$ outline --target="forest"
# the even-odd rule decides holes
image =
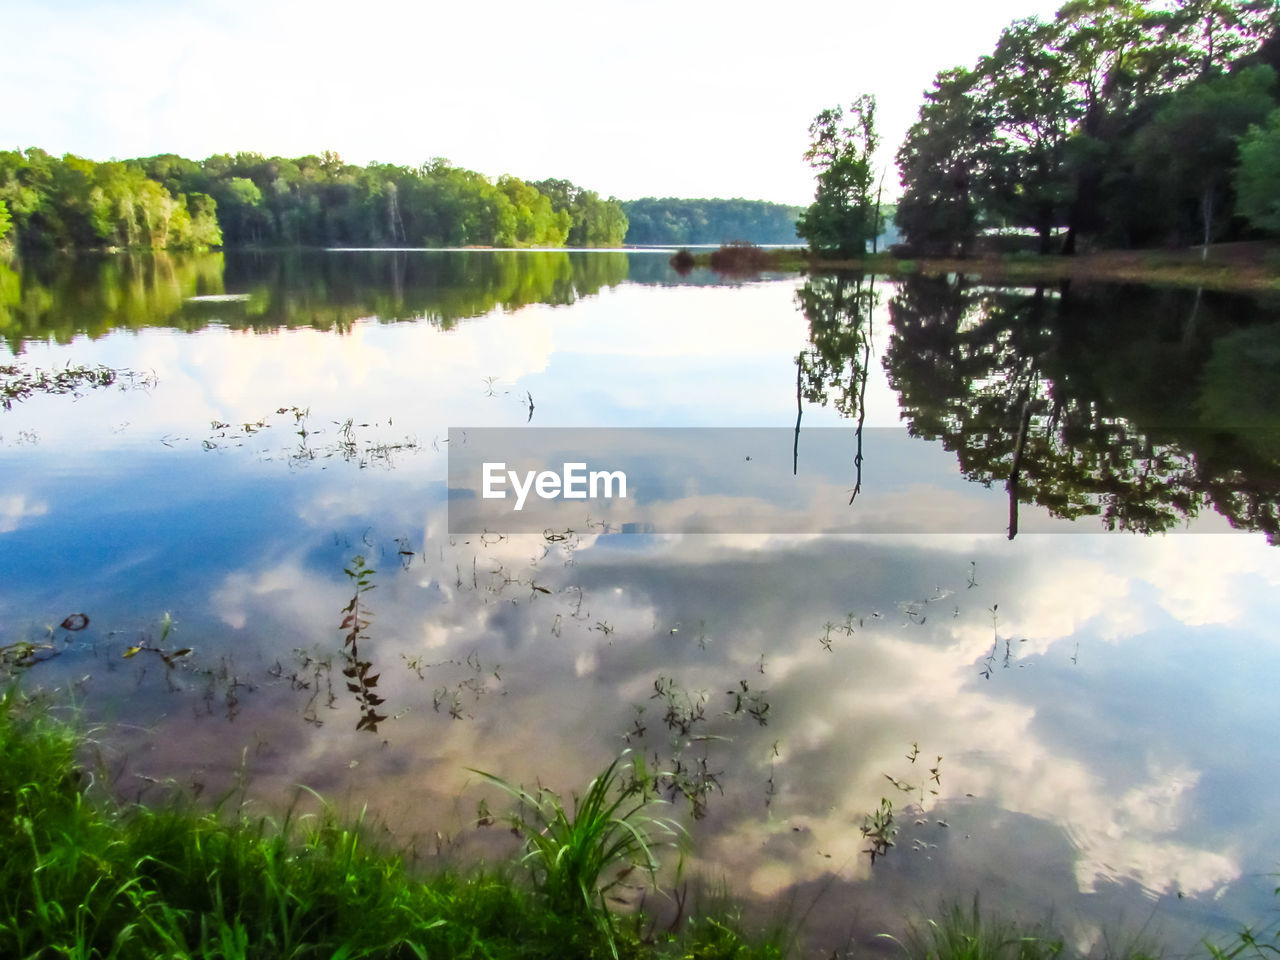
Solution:
[[[624,202],[622,206],[630,223],[625,242],[632,244],[718,244],[741,240],[757,243],[795,244],[796,240],[796,221],[803,208],[768,202],[739,199],[710,199],[647,198]]]
[[[972,65],[939,72],[896,156],[903,188],[895,220],[913,254],[966,255],[993,232],[1022,233],[1040,253],[1072,253],[1089,249],[1187,246],[1280,233],[1280,40],[1280,10],[1274,0],[1070,0],[1047,22],[1034,17],[1015,21],[1002,32],[992,51]],[[848,202],[869,204],[873,198],[865,191]]]
[[[628,223],[620,203],[561,179],[530,183],[508,175],[494,180],[437,158],[417,168],[374,163],[363,167],[346,163],[335,153],[289,159],[247,153],[214,155],[201,162],[170,154],[124,161],[96,162],[68,154],[60,159],[34,147],[24,151],[0,151],[0,239],[8,232],[21,250],[59,249],[344,246],[615,246],[623,243]]]

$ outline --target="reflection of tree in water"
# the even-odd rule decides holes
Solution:
[[[983,483],[1006,482],[1011,492],[1011,533],[1016,531],[1016,503],[1039,503],[1060,517],[1100,516],[1107,527],[1150,533],[1175,528],[1211,503],[1238,528],[1265,531],[1274,543],[1280,534],[1277,500],[1280,495],[1280,413],[1274,386],[1280,367],[1280,325],[1246,326],[1260,309],[1243,298],[1132,288],[1001,290],[978,287],[962,279],[911,278],[889,304],[894,326],[884,363],[914,435],[938,440],[958,455],[965,477]]]
[[[823,274],[808,279],[796,295],[802,311],[809,322],[811,347],[797,356],[797,452],[802,400],[823,405],[830,404],[844,416],[856,421],[855,483],[850,503],[861,489],[866,386],[870,367],[873,335],[872,314],[878,300],[873,276],[843,274]]]
[[[28,339],[68,342],[77,335],[101,336],[113,330],[162,326],[194,331],[215,323],[237,329],[268,330],[299,327],[345,330],[356,320],[372,317],[384,322],[424,319],[447,329],[460,319],[481,316],[497,308],[512,310],[533,303],[568,304],[626,280],[629,262],[625,253],[571,253],[563,251],[292,251],[280,253],[216,253],[182,256],[163,253],[51,259],[24,264],[20,272],[0,265],[0,334],[17,354]],[[221,297],[227,294],[241,295],[239,300],[191,300],[195,297]]]

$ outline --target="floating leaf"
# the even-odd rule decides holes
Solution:
[[[125,660],[133,657],[140,652],[144,648],[140,645],[136,645],[129,648],[124,652],[123,657]]]

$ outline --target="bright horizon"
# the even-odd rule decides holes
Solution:
[[[13,41],[0,65],[0,88],[8,93],[0,124],[0,150],[34,147],[101,160],[174,153],[194,159],[243,151],[292,157],[334,150],[348,162],[416,166],[436,156],[493,177],[508,173],[529,181],[555,176],[624,201],[646,197],[738,197],[807,206],[813,196],[814,175],[803,159],[810,121],[819,110],[875,94],[887,199],[899,193],[894,155],[937,71],[974,62],[993,47],[1001,29],[1017,17],[1053,15],[1058,0],[992,0],[966,5],[940,0],[911,0],[899,5],[858,5],[806,0],[757,16],[749,6],[625,1],[606,3],[567,2],[535,7],[503,1],[480,8],[374,0],[356,6],[323,1],[303,7],[276,0],[225,4],[212,11],[190,2],[44,3],[16,0],[5,14]]]

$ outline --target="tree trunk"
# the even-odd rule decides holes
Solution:
[[[803,352],[796,357],[797,372],[796,389],[797,415],[793,444],[793,476],[798,474],[798,447],[803,409],[802,404],[802,392]]]
[[[1201,202],[1203,229],[1202,262],[1207,260],[1208,248],[1211,230],[1213,207],[1213,191],[1212,184],[1207,184],[1203,192]]]

